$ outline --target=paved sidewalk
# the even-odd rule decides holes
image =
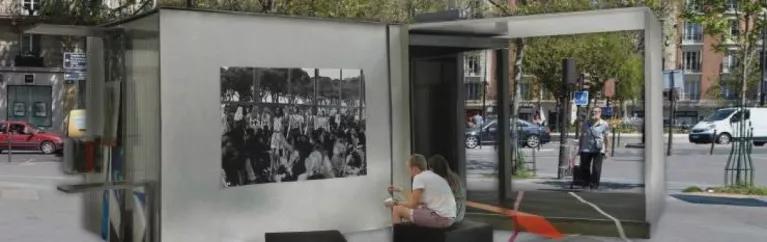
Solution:
[[[83,204],[81,195],[64,194],[56,190],[56,185],[61,184],[78,182],[78,177],[63,175],[60,170],[60,163],[57,157],[48,155],[23,154],[14,156],[13,162],[9,163],[5,160],[7,154],[1,154],[0,161],[0,241],[7,242],[69,241],[76,242],[92,242],[103,241],[97,236],[84,230],[81,223],[82,219]]]

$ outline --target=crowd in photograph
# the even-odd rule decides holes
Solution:
[[[222,137],[222,160],[225,186],[321,179],[366,175],[367,167],[365,156],[365,129],[363,109],[348,107],[329,107],[309,105],[262,104],[251,105],[227,104],[223,106],[222,118],[225,125]]]

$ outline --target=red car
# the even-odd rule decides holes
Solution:
[[[23,121],[0,121],[0,151],[7,150],[10,146],[12,150],[37,150],[41,151],[45,154],[51,154],[61,152],[63,149],[63,139],[57,134],[41,131],[33,125]]]

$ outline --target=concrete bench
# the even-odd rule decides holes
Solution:
[[[453,225],[449,228],[443,229],[439,229],[422,227],[411,224],[398,224],[393,227],[393,241],[396,242],[493,242],[493,230],[491,225],[472,221],[464,220],[462,223]]]

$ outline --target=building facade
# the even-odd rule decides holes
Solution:
[[[675,69],[682,70],[684,74],[683,87],[683,92],[676,106],[677,111],[675,125],[692,125],[717,108],[734,106],[740,95],[739,89],[726,85],[719,85],[721,80],[731,77],[736,68],[737,60],[733,52],[739,47],[729,41],[724,43],[726,50],[718,50],[713,47],[720,43],[717,37],[706,35],[702,25],[677,17],[677,27],[678,45],[672,47],[676,47],[676,57],[672,62],[673,64],[665,66],[666,69]],[[733,9],[725,14],[725,18],[729,18],[729,34],[737,39],[744,24],[736,18],[735,10],[738,6],[736,0],[726,0],[727,8]],[[694,11],[700,8],[691,1],[687,0],[683,8]],[[761,41],[757,41],[758,46],[762,45]]]
[[[41,129],[59,133],[63,132],[64,120],[67,113],[78,106],[78,97],[77,87],[81,80],[65,80],[66,72],[63,66],[64,52],[83,52],[84,45],[82,40],[77,38],[57,36],[45,36],[24,34],[22,30],[40,22],[39,16],[40,0],[14,0],[0,2],[0,120],[20,120],[29,122]]]

